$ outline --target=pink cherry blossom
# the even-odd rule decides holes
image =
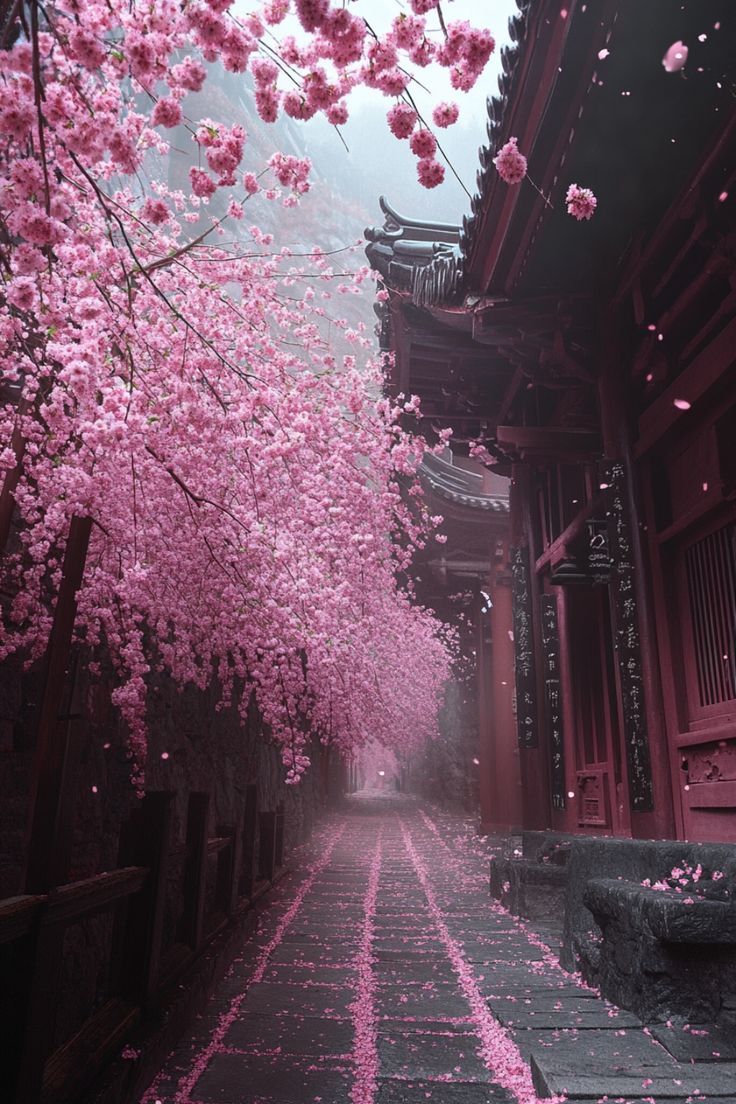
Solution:
[[[307,31],[315,31],[321,26],[328,12],[329,6],[329,0],[295,0],[296,11],[304,29]]]
[[[498,172],[504,182],[510,185],[521,183],[527,171],[527,158],[517,149],[517,138],[511,137],[492,160]]]
[[[429,158],[418,161],[418,178],[420,183],[427,188],[432,188],[437,186],[443,182],[445,175],[445,171],[444,166],[435,160]]]
[[[454,124],[457,120],[459,116],[459,109],[457,104],[453,102],[442,102],[434,108],[432,117],[435,125],[441,128],[446,128]]]
[[[427,129],[421,128],[413,132],[410,139],[410,147],[413,153],[420,159],[430,159],[434,158],[437,148],[437,141],[432,133]]]
[[[390,109],[387,115],[387,120],[391,131],[396,137],[401,139],[408,138],[412,132],[418,120],[417,112],[407,104],[400,102]]]
[[[580,221],[591,219],[597,207],[597,200],[591,189],[583,188],[576,184],[571,184],[568,189],[565,200],[568,213]]]
[[[152,115],[152,122],[154,126],[161,126],[169,128],[177,126],[182,121],[182,110],[179,101],[172,96],[160,98],[154,108]]]

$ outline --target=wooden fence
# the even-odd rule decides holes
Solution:
[[[38,894],[29,894],[0,900],[0,963],[3,981],[0,990],[0,1082],[3,1086],[3,1100],[13,1104],[62,1104],[74,1100],[130,1037],[131,1030],[215,938],[273,884],[283,864],[284,808],[260,811],[256,785],[248,786],[237,824],[217,826],[215,836],[209,836],[209,794],[189,794],[185,843],[177,848],[171,839],[175,792],[147,793],[124,825],[120,840],[118,868]],[[70,926],[105,913],[113,915],[107,956],[108,997],[69,1039],[57,1045],[57,1012],[61,994],[66,931]],[[173,897],[179,902],[178,915],[165,931],[165,915],[173,877],[177,883]]]

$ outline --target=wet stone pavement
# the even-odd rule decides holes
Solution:
[[[718,1100],[736,1103],[736,1063],[679,1063],[631,1014],[616,1009],[562,970],[539,934],[515,920],[488,897],[488,850],[461,819],[439,815],[405,797],[354,796],[344,811],[331,817],[295,859],[294,872],[281,882],[262,911],[257,936],[248,942],[189,1037],[178,1046],[142,1099],[142,1104],[333,1104],[532,1104],[549,1097],[628,1104]]]

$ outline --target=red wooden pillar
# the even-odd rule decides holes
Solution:
[[[492,605],[488,612],[479,614],[479,736],[481,832],[506,833],[522,824],[522,802],[519,754],[513,706],[514,668],[514,651],[512,625],[511,579],[507,571],[492,575],[486,586]],[[483,619],[490,623],[491,647],[484,645]]]
[[[539,582],[535,567],[535,551],[532,521],[531,474],[528,468],[521,464],[514,464],[510,492],[511,520],[511,545],[526,549],[529,557],[529,568],[527,584],[529,592],[530,629],[535,667],[536,728],[535,741],[531,746],[519,746],[520,771],[522,786],[523,827],[527,829],[542,829],[551,826],[551,805],[548,752],[542,724],[543,708],[543,692],[540,642],[541,638],[539,619]],[[519,705],[517,701],[517,732]]]

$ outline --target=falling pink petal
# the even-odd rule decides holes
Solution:
[[[685,66],[688,56],[688,47],[679,40],[671,45],[665,54],[662,60],[662,64],[667,72],[678,72]]]
[[[688,400],[682,398],[678,398],[674,400],[674,405],[677,409],[685,411],[690,409],[692,405]]]

